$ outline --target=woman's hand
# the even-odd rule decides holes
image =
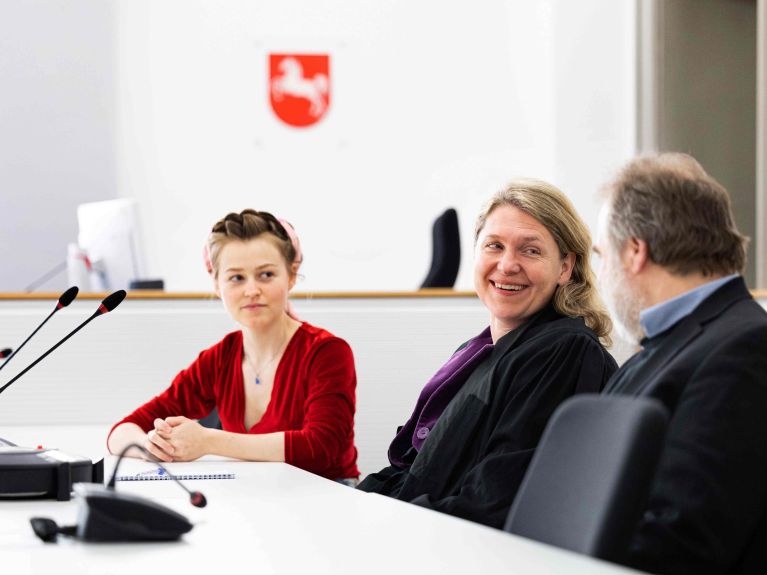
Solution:
[[[163,419],[158,418],[154,420],[154,428],[146,434],[146,438],[142,446],[153,455],[157,459],[163,462],[170,462],[174,461],[174,448],[169,440],[173,428]]]
[[[155,429],[157,436],[168,448],[163,447],[163,451],[171,456],[172,461],[192,461],[208,453],[207,444],[208,430],[196,421],[182,416],[173,416],[161,421],[165,424],[159,428],[155,421]]]

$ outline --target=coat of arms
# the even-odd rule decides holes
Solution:
[[[270,87],[270,99],[272,108],[277,116],[286,124],[297,127],[306,127],[317,123],[327,113],[330,98],[329,55],[307,54],[270,54],[269,59]]]

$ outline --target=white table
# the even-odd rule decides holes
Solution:
[[[60,536],[58,544],[44,544],[34,536],[28,521],[31,516],[49,516],[62,525],[75,523],[77,502],[35,501],[0,501],[0,554],[4,572],[17,574],[58,572],[78,574],[139,573],[221,573],[235,569],[260,575],[275,573],[387,573],[391,572],[457,574],[490,573],[616,575],[633,571],[523,539],[503,532],[378,495],[359,492],[285,464],[208,460],[170,466],[172,472],[233,471],[237,479],[187,482],[189,487],[204,492],[209,504],[204,510],[190,506],[186,493],[171,481],[119,482],[116,488],[156,499],[189,517],[196,527],[179,542],[138,544],[87,544]],[[103,450],[103,425],[77,428],[50,428],[0,427],[0,436],[24,445],[57,443],[57,447],[74,454],[94,455],[91,450]],[[119,472],[151,468],[151,463],[124,459]],[[115,459],[110,458],[106,467],[111,470]]]

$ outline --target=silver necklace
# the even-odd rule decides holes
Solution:
[[[273,362],[282,351],[285,344],[283,341],[283,344],[279,347],[277,351],[265,364],[261,365],[257,370],[249,356],[245,351],[244,353],[246,360],[255,374],[255,385],[261,385],[260,373]]]

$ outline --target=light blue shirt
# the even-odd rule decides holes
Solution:
[[[670,328],[693,311],[701,302],[707,298],[720,287],[736,278],[740,277],[739,274],[733,274],[704,284],[673,298],[640,311],[640,323],[647,338],[652,338]]]

